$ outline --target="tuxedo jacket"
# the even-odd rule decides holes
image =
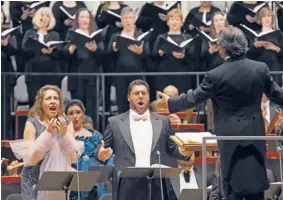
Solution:
[[[182,96],[169,99],[168,103],[170,112],[176,112],[193,107],[211,98],[214,112],[215,135],[219,136],[264,136],[265,132],[264,123],[261,110],[261,99],[264,92],[270,100],[282,107],[283,105],[283,90],[275,83],[270,75],[268,67],[265,63],[255,61],[244,58],[229,59],[223,64],[207,73],[203,81],[197,89]],[[258,193],[268,189],[269,185],[267,178],[265,163],[265,157],[266,145],[265,141],[248,140],[236,141],[224,141],[218,141],[219,150],[221,157],[222,174],[224,183],[224,190],[232,189],[236,193],[244,195]]]

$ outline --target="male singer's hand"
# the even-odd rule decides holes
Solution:
[[[85,45],[86,48],[90,51],[95,52],[97,50],[97,46],[95,41],[90,41],[92,42],[87,42]]]
[[[140,46],[134,45],[132,45],[128,46],[128,49],[133,52],[139,55],[143,53],[143,44],[142,42]]]
[[[101,140],[101,144],[98,154],[98,159],[104,162],[109,159],[112,154],[113,154],[113,151],[110,147],[106,148],[105,149],[104,142],[105,141]]]
[[[113,42],[112,45],[113,51],[116,52],[119,50],[116,48],[116,42]]]
[[[185,56],[185,51],[179,52],[177,52],[173,51],[172,54],[175,58],[179,59],[183,59]]]
[[[7,46],[8,44],[9,35],[6,39],[2,40],[1,41],[1,46]]]
[[[64,22],[65,25],[67,26],[71,26],[73,23],[74,22],[70,19],[66,19]]]
[[[251,15],[246,15],[245,17],[248,22],[252,23],[256,22],[257,18],[256,16],[254,17],[249,16]]]
[[[57,119],[56,126],[59,133],[62,138],[66,133],[67,131],[67,125],[66,121],[63,116],[58,116]]]
[[[161,20],[163,21],[167,21],[168,20],[168,16],[164,14],[160,13],[158,15]]]
[[[189,157],[193,154],[193,151],[189,151],[184,149],[184,148],[179,147],[179,152],[182,156]]]
[[[47,50],[46,48],[41,49],[41,52],[44,54],[50,54],[54,51],[53,50],[55,47],[50,48],[50,46]]]
[[[57,129],[56,125],[57,121],[57,118],[52,118],[49,122],[46,129],[47,131],[48,132],[54,135],[55,134],[57,133]]]

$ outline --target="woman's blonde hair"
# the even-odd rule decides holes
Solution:
[[[180,17],[180,18],[183,22],[183,15],[181,11],[182,10],[180,10],[176,8],[174,9],[173,9],[169,12],[167,16],[168,16],[168,19],[175,16]]]
[[[272,27],[274,27],[275,21],[275,17],[273,11],[268,7],[263,7],[258,13],[257,18],[257,22],[262,25],[262,18],[269,14],[271,14],[272,18]]]
[[[45,93],[47,90],[51,90],[55,91],[58,95],[60,103],[60,108],[58,114],[59,116],[64,115],[64,106],[63,99],[62,97],[60,88],[54,85],[46,85],[42,87],[41,87],[39,91],[37,93],[36,99],[34,104],[30,110],[28,116],[29,117],[34,117],[39,118],[42,122],[44,119],[44,114],[43,110],[42,105],[44,98]]]
[[[226,18],[225,17],[225,14],[223,12],[219,11],[218,11],[214,13],[212,17],[212,20],[210,35],[212,38],[217,38],[218,36],[218,35],[215,28],[214,23],[214,17],[217,15],[221,15],[225,18],[225,23],[225,27],[228,27],[229,25],[229,24]]]
[[[40,27],[40,23],[42,15],[45,14],[49,16],[50,20],[49,24],[47,28],[47,30],[51,30],[55,27],[56,23],[55,17],[54,16],[50,8],[48,7],[43,7],[36,11],[36,12],[32,20],[32,22],[36,29]]]

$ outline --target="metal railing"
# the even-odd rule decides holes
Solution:
[[[3,72],[2,71],[1,76],[3,80],[1,81],[5,81],[6,77],[9,76],[17,76],[17,77],[22,75],[29,76],[50,76],[51,78],[55,76],[59,76],[78,77],[76,76],[85,77],[96,77],[96,95],[97,101],[96,110],[98,111],[96,117],[95,121],[98,126],[96,127],[97,129],[102,131],[102,133],[105,129],[105,120],[107,116],[107,114],[105,114],[105,78],[107,77],[130,76],[138,76],[142,77],[157,76],[189,76],[196,77],[196,86],[200,85],[201,79],[208,72],[160,72],[138,73],[40,73],[34,72],[30,73],[8,72]],[[272,75],[282,75],[283,77],[283,71],[273,71],[269,73]],[[102,101],[102,111],[100,115],[99,111],[99,105],[100,107],[99,101],[100,97]],[[5,96],[6,92],[6,88],[4,86],[2,90]],[[5,131],[6,122],[3,124]],[[102,120],[101,127],[100,126],[100,120]],[[4,105],[2,106],[7,106],[3,101]],[[33,97],[28,97],[31,98],[35,98]],[[127,98],[126,96],[125,99]]]
[[[203,155],[202,162],[202,185],[202,192],[203,200],[207,199],[207,169],[206,160],[207,156],[205,152],[206,152],[206,141],[209,140],[282,140],[283,142],[283,136],[212,136],[208,137],[203,137],[202,142],[202,157]],[[282,166],[281,168],[281,183],[282,181]],[[281,164],[282,155],[280,158],[280,162]],[[221,151],[220,153],[220,160],[221,158]],[[282,189],[283,189],[283,184],[281,185]]]

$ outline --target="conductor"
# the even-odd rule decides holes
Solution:
[[[214,110],[215,132],[217,136],[265,136],[264,122],[261,112],[261,99],[264,92],[270,100],[283,107],[283,91],[273,80],[269,73],[267,64],[249,60],[245,56],[247,45],[246,37],[240,29],[233,27],[229,27],[222,30],[218,38],[219,52],[221,56],[225,61],[222,65],[208,72],[203,81],[197,89],[182,96],[170,98],[162,93],[158,93],[168,104],[170,112],[176,112],[191,108],[211,98]],[[225,195],[227,200],[264,200],[264,190],[269,188],[265,164],[265,141],[218,141],[221,158],[223,185]]]

